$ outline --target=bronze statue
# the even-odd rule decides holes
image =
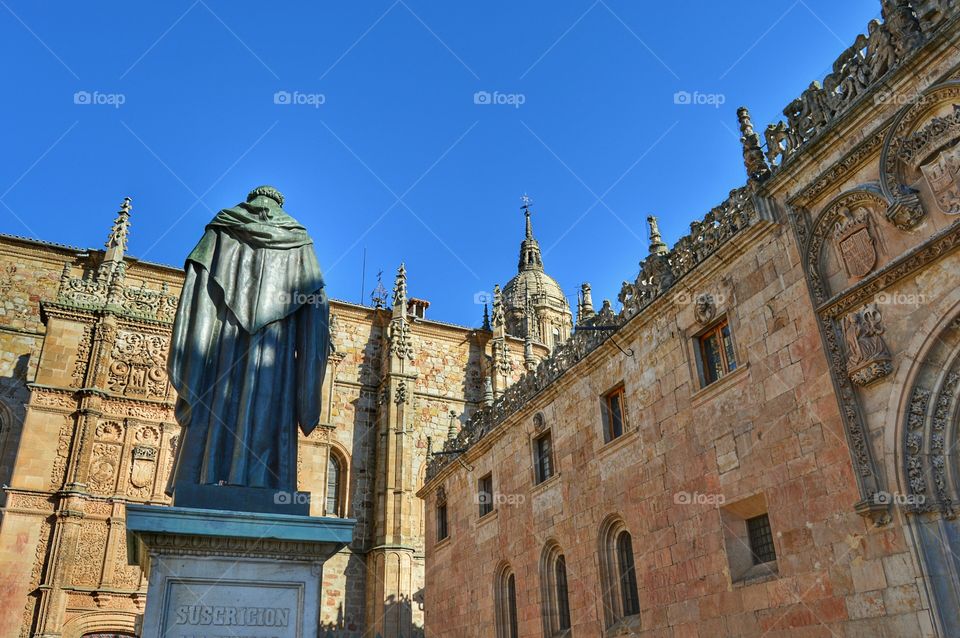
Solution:
[[[284,198],[276,189],[265,185],[251,192],[244,203],[220,211],[208,225],[202,238],[185,262],[186,276],[175,321],[168,364],[169,377],[178,394],[175,416],[183,429],[170,487],[176,505],[227,509],[276,510],[270,503],[284,505],[276,494],[296,492],[297,428],[308,435],[320,421],[321,387],[329,348],[328,304],[321,272],[310,238],[305,229],[282,209]]]

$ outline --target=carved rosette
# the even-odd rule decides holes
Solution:
[[[881,185],[890,205],[885,216],[901,230],[908,230],[918,225],[926,213],[934,211],[947,215],[960,215],[960,147],[960,107],[960,82],[950,81],[929,88],[901,110],[888,131],[881,154]]]

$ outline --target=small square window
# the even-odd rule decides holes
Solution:
[[[750,548],[753,558],[754,565],[770,562],[776,560],[776,555],[770,523],[767,513],[746,520]]]
[[[482,517],[492,512],[494,508],[494,501],[492,474],[488,474],[480,479],[478,483],[478,489],[477,498],[479,506],[479,516]]]
[[[537,484],[541,483],[554,475],[554,468],[551,433],[548,431],[536,438],[534,442],[535,478]]]
[[[736,369],[737,365],[734,351],[731,331],[728,321],[723,320],[699,336],[697,340],[704,387],[710,384]]]
[[[774,537],[764,495],[761,493],[738,501],[724,504],[720,509],[720,513],[731,582],[734,586],[752,583],[778,577],[779,571]]]
[[[624,429],[624,389],[622,385],[604,395],[601,402],[604,432],[604,441],[608,442],[620,437],[623,433]]]

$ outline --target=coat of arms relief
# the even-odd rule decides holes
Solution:
[[[909,230],[919,224],[925,214],[960,215],[960,82],[952,81],[928,89],[897,115],[886,136],[881,159],[881,183],[884,194],[890,203],[886,217],[901,230]]]
[[[871,211],[860,203],[851,208],[842,205],[838,212],[839,217],[834,230],[834,236],[838,252],[849,277],[854,278],[863,278],[873,270],[877,262],[877,249],[870,229]]]

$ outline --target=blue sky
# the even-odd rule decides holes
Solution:
[[[0,54],[6,62],[5,151],[0,159],[0,232],[88,247],[100,247],[123,196],[133,197],[132,255],[179,266],[216,210],[237,204],[252,187],[269,182],[286,194],[288,211],[311,231],[332,297],[359,302],[364,249],[366,253],[365,304],[380,268],[388,288],[399,262],[406,261],[411,294],[432,301],[429,318],[478,326],[483,311],[474,298],[514,275],[523,226],[519,197],[526,191],[533,198],[534,224],[547,268],[573,299],[581,281],[591,281],[596,299],[615,298],[622,280],[633,278],[647,250],[646,215],[657,214],[669,245],[744,180],[735,109],[747,104],[759,130],[779,118],[781,109],[813,80],[822,78],[836,57],[879,11],[879,0],[787,0],[663,3],[618,0],[451,2],[416,0],[365,0],[361,2],[66,2],[0,0]],[[677,91],[698,92],[704,104],[674,104]]]

